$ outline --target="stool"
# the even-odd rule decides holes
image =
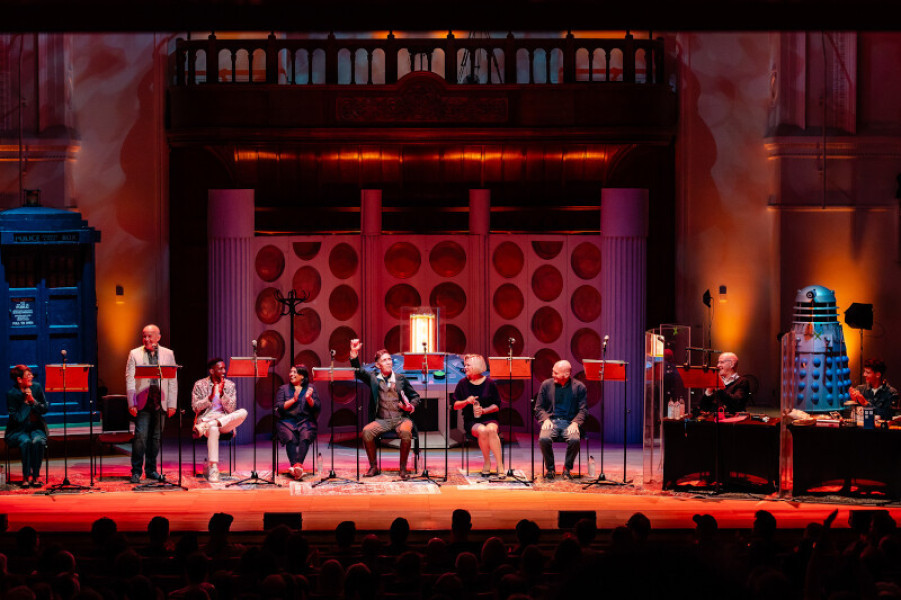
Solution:
[[[234,430],[229,432],[220,434],[219,443],[220,441],[220,451],[222,442],[226,442],[226,452],[228,459],[229,469],[227,475],[231,477],[233,466],[233,462],[236,463],[236,450]],[[196,446],[196,441],[201,438],[195,437],[192,433],[192,468],[194,477],[201,477],[202,473],[197,473]],[[207,438],[203,436],[204,441]]]
[[[10,467],[11,465],[11,454],[12,450],[17,450],[21,453],[20,447],[10,447],[4,437],[4,444],[6,448],[5,457],[5,461],[7,477],[7,484],[13,484],[12,472]],[[44,448],[45,481],[45,483],[49,482],[49,464],[50,460],[49,445],[50,441],[48,436],[47,443]],[[24,477],[20,481],[24,481]]]

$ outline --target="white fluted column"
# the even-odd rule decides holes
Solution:
[[[608,360],[623,360],[628,362],[625,404],[628,411],[626,418],[627,442],[640,442],[642,433],[642,406],[645,316],[646,312],[646,253],[648,230],[648,193],[647,189],[611,188],[602,190],[601,211],[601,239],[603,294],[601,328],[601,335],[610,335],[606,355]],[[622,383],[605,383],[604,399],[605,438],[607,442],[623,442],[624,397]]]
[[[222,357],[228,365],[230,357],[251,355],[253,334],[251,325],[254,301],[251,285],[252,280],[254,221],[254,189],[228,189],[224,190],[208,190],[208,330],[207,354],[209,358]],[[247,409],[250,417],[237,431],[238,443],[250,443],[253,439],[253,412],[255,384],[252,378],[236,378],[238,406]],[[257,421],[262,420],[265,415],[258,408],[256,416]]]
[[[360,357],[361,362],[366,362],[366,357],[370,356],[376,349],[384,347],[384,340],[373,338],[378,328],[374,322],[380,314],[380,303],[383,302],[384,292],[380,283],[385,269],[379,251],[379,238],[382,234],[382,191],[378,189],[363,189],[361,193],[361,261],[362,331],[358,332],[363,343],[364,355]]]
[[[466,345],[486,357],[491,354],[490,345],[489,316],[491,308],[491,292],[489,284],[490,267],[488,250],[490,229],[490,207],[491,195],[489,189],[469,189],[469,222],[470,244],[468,251],[471,296],[469,302],[484,308],[473,312],[472,330]]]

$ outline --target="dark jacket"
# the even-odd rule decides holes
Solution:
[[[373,420],[378,417],[379,395],[378,370],[374,371],[363,368],[358,358],[350,359],[351,365],[355,370],[356,378],[362,382],[368,384],[370,389],[369,420]],[[408,401],[415,407],[419,405],[420,397],[405,376],[399,373],[394,372],[397,389],[403,392]]]
[[[5,435],[7,439],[20,432],[28,430],[41,429],[49,435],[46,423],[43,416],[48,410],[48,405],[41,385],[34,381],[31,387],[35,405],[28,405],[25,401],[25,395],[16,385],[7,392],[7,405],[10,412]],[[36,417],[37,421],[28,426],[32,415]]]
[[[565,419],[582,427],[588,415],[587,400],[587,388],[581,381],[571,378],[567,385],[572,385],[572,401],[570,415],[555,414],[555,383],[553,379],[549,379],[543,382],[536,401],[535,417],[538,422],[542,422],[549,418]]]
[[[318,419],[321,409],[321,402],[315,388],[309,382],[301,389],[298,401],[289,408],[285,410],[285,403],[294,397],[294,386],[290,383],[280,386],[276,396],[276,406],[279,419],[296,423],[298,429],[308,429],[314,431],[318,430]],[[312,389],[313,406],[310,406],[306,400],[307,389]]]

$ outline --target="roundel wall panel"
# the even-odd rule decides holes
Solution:
[[[330,366],[331,350],[335,350],[335,367],[347,367],[350,339],[359,336],[362,330],[361,265],[361,241],[359,236],[321,236],[256,237],[254,264],[254,303],[252,307],[260,355],[271,355],[276,358],[275,373],[279,381],[286,381],[291,364],[306,364],[310,369]],[[331,417],[327,381],[315,382],[323,403],[323,424]],[[260,407],[272,407],[272,385],[257,386],[256,401]],[[292,292],[298,313],[292,323],[288,313]],[[261,420],[266,416],[266,410],[258,413],[257,428],[266,426]]]
[[[489,351],[492,356],[508,355],[512,339],[514,354],[532,358],[532,378],[505,395],[504,402],[510,402],[525,424],[530,419],[528,399],[530,393],[537,393],[541,382],[550,377],[554,362],[563,359],[572,363],[574,377],[583,372],[582,359],[599,359],[598,342],[604,334],[599,331],[603,296],[601,286],[600,235],[555,235],[541,236],[497,235],[490,238],[486,263],[489,291],[486,311]],[[589,411],[597,403],[599,385],[589,382]]]
[[[368,339],[363,342],[374,346],[371,350],[384,347],[393,353],[412,351],[408,341],[402,337],[407,328],[401,326],[401,320],[407,309],[421,307],[439,307],[439,350],[454,353],[461,353],[472,350],[476,323],[484,298],[484,285],[479,285],[472,279],[474,271],[470,236],[422,235],[384,235],[377,238],[373,245],[373,254],[367,260],[375,275],[371,280],[374,297],[368,300],[372,305],[371,320],[367,320]]]

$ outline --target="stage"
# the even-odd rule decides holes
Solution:
[[[383,448],[383,475],[356,480],[356,450],[348,445],[335,447],[335,479],[315,486],[322,478],[318,473],[307,473],[299,484],[283,475],[288,466],[279,448],[280,473],[271,485],[271,444],[258,442],[256,450],[257,482],[231,485],[250,476],[254,469],[253,446],[238,447],[236,468],[229,477],[225,462],[222,481],[214,485],[194,476],[186,459],[182,467],[182,488],[136,489],[128,481],[130,470],[127,444],[104,456],[102,482],[95,476],[94,487],[84,491],[48,493],[48,489],[63,480],[65,466],[61,457],[52,459],[49,484],[40,489],[22,489],[11,484],[0,491],[0,513],[7,513],[10,531],[29,524],[40,531],[85,532],[98,517],[113,517],[121,531],[144,531],[151,516],[168,516],[173,531],[205,531],[210,515],[221,510],[235,515],[232,531],[261,531],[265,513],[301,513],[304,531],[327,531],[343,520],[353,520],[361,530],[387,530],[394,517],[404,516],[416,530],[448,530],[452,511],[463,507],[471,512],[475,530],[510,530],[524,517],[536,521],[543,530],[558,529],[561,511],[595,511],[599,529],[608,530],[622,524],[637,511],[647,515],[655,529],[693,529],[693,514],[712,513],[724,530],[749,528],[757,509],[773,512],[781,529],[800,529],[812,521],[822,521],[834,508],[840,511],[835,527],[846,527],[850,509],[887,508],[896,520],[901,518],[901,504],[830,497],[813,501],[783,500],[776,495],[718,494],[664,491],[658,486],[641,486],[641,447],[627,448],[627,485],[605,484],[586,487],[587,473],[582,480],[545,482],[540,476],[531,486],[509,481],[484,480],[478,473],[482,461],[478,451],[470,451],[470,477],[463,476],[461,449],[451,449],[448,458],[450,478],[444,483],[444,451],[430,451],[427,457],[429,472],[438,482],[397,480],[397,451]],[[607,479],[622,482],[622,446],[606,446],[604,468]],[[79,456],[68,460],[68,473],[71,484],[90,485],[89,457]],[[168,481],[178,482],[177,452],[174,440],[166,440],[163,467]],[[529,479],[531,448],[517,444],[512,453],[516,472]],[[319,439],[326,475],[330,470],[331,454],[324,435]],[[206,448],[198,443],[197,456],[201,462]],[[601,454],[596,442],[591,451],[597,460]],[[535,448],[536,469],[540,468],[540,452]],[[13,463],[13,476],[18,479],[18,465]],[[190,458],[190,443],[182,458]],[[365,469],[365,457],[361,456],[361,474]],[[583,452],[583,470],[588,456]]]

